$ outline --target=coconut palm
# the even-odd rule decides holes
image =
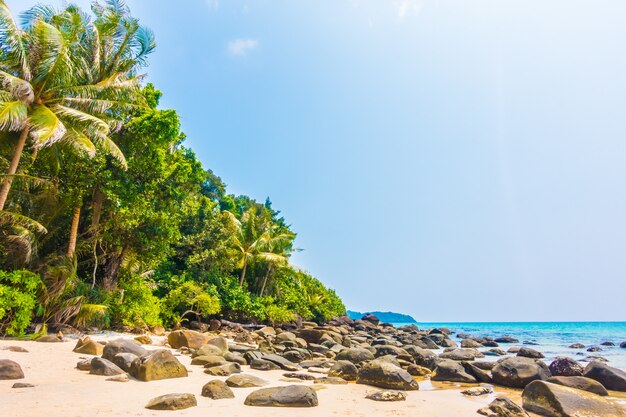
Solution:
[[[288,264],[289,257],[294,250],[292,244],[295,237],[294,233],[287,231],[281,231],[277,224],[271,224],[261,236],[259,240],[263,252],[259,253],[258,257],[264,260],[267,264],[266,272],[264,276],[260,290],[259,295],[263,296],[270,276],[274,271],[277,266]]]

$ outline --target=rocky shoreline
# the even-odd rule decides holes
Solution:
[[[322,390],[340,390],[342,386],[352,385],[373,387],[359,399],[372,403],[406,402],[427,381],[441,382],[457,389],[467,399],[478,399],[473,411],[489,417],[513,417],[533,415],[567,417],[571,416],[626,417],[626,410],[617,398],[620,392],[626,392],[626,372],[595,359],[584,366],[573,358],[559,358],[546,365],[540,352],[527,346],[504,347],[519,342],[508,336],[491,339],[453,333],[446,328],[420,329],[415,325],[397,328],[379,321],[374,315],[366,315],[360,321],[342,317],[321,326],[306,321],[299,326],[257,327],[214,321],[203,331],[184,329],[162,334],[162,329],[153,329],[157,334],[97,341],[88,336],[78,339],[73,349],[75,355],[86,355],[71,365],[81,371],[106,377],[105,381],[138,383],[183,378],[201,372],[207,381],[192,392],[171,392],[152,397],[144,404],[136,405],[151,410],[179,410],[197,407],[199,398],[234,401],[241,397],[236,391],[246,391],[245,398],[238,404],[246,407],[315,408],[323,404],[318,395]],[[28,382],[29,376],[16,360],[4,359],[0,350],[0,380],[23,380],[12,385],[13,389],[26,391],[37,386]],[[3,345],[3,351],[16,352],[26,349],[17,345]],[[57,336],[49,335],[38,341],[51,343],[63,341]],[[498,394],[501,388],[512,390],[512,399]],[[281,374],[280,381],[272,381],[263,375]],[[494,357],[493,361],[486,360],[485,355]],[[257,414],[250,408],[248,414]]]

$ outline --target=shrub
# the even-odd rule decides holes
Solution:
[[[192,281],[187,281],[167,294],[162,303],[162,315],[167,323],[178,325],[183,320],[187,314],[195,314],[198,316],[209,316],[219,313],[221,308],[219,298],[217,297],[215,287],[211,286],[206,288]]]
[[[266,319],[265,306],[259,297],[251,293],[244,287],[239,287],[238,278],[226,275],[213,274],[209,277],[209,281],[217,290],[222,309],[222,315],[227,319],[236,321],[257,320],[261,321]]]
[[[161,309],[161,300],[153,295],[152,291],[141,277],[136,275],[132,275],[124,280],[120,283],[121,293],[108,303],[110,304],[111,323],[136,327],[151,326],[163,324],[160,317]]]
[[[294,312],[289,310],[288,308],[282,305],[275,304],[273,300],[268,297],[268,305],[266,305],[265,310],[267,316],[267,320],[273,325],[277,325],[292,322],[295,320],[296,316]]]
[[[26,270],[18,270],[10,272],[0,271],[0,335],[16,336],[22,335],[32,319],[33,311],[36,306],[36,302],[37,292],[41,287],[43,283],[39,275]]]

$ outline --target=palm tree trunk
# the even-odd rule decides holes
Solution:
[[[100,190],[100,189],[97,185],[93,194],[93,204],[92,223],[91,227],[94,234],[96,233],[99,226],[104,198],[104,194]]]
[[[3,210],[12,184],[13,176],[16,173],[25,144],[29,131],[28,127],[25,127],[21,132],[17,143],[14,152],[7,174],[8,175],[5,179],[0,190],[0,210]]]
[[[270,275],[272,268],[271,263],[268,267],[268,268],[263,281],[260,293],[260,297],[262,297],[265,290],[269,275]]]
[[[122,262],[126,252],[126,245],[118,252],[112,254],[106,262],[105,271],[103,281],[103,288],[108,291],[116,290],[119,277],[119,273]]]
[[[80,217],[81,208],[81,204],[77,202],[77,204],[74,208],[69,240],[67,255],[70,258],[74,256],[77,240],[77,236]]]
[[[244,257],[243,263],[243,267],[241,275],[240,282],[239,286],[242,287],[245,280],[245,276],[247,264],[246,260],[248,260]]]

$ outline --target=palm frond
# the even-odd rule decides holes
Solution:
[[[25,34],[17,25],[10,10],[4,0],[0,0],[0,50],[3,51],[3,59],[0,65],[4,70],[9,69],[14,70],[18,70],[21,76],[26,80],[30,81],[31,77],[31,73],[28,58],[28,51],[25,39]]]
[[[47,233],[47,229],[42,225],[38,222],[26,216],[17,213],[11,212],[4,210],[0,210],[0,226],[13,226],[17,225],[24,228],[35,232],[42,233]]]
[[[0,102],[0,129],[4,130],[17,131],[23,129],[25,123],[28,115],[28,109],[26,105],[20,101],[11,101],[9,102]]]
[[[60,140],[66,134],[66,129],[64,125],[54,112],[44,105],[35,105],[29,116],[28,121],[31,128],[31,136],[33,137],[36,147],[48,146]]]

